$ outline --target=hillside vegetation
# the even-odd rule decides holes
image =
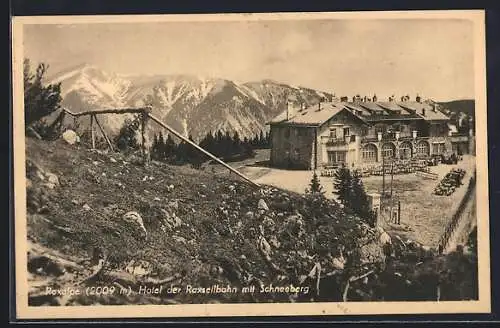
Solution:
[[[136,155],[85,149],[81,146],[69,145],[60,139],[51,142],[27,138],[27,149],[28,266],[30,290],[29,301],[31,305],[111,304],[170,304],[174,303],[312,301],[476,299],[477,293],[476,256],[461,251],[447,256],[435,256],[434,252],[410,241],[403,242],[381,230],[371,228],[356,217],[346,214],[338,204],[321,196],[301,195],[266,186],[255,188],[231,176],[213,175],[203,171],[156,162],[144,166]],[[125,295],[116,292],[112,295],[47,295],[46,288],[59,289],[73,286],[83,288],[94,286],[111,286],[138,291],[140,286],[163,288],[160,294],[140,295],[136,293]],[[199,287],[228,286],[239,288],[257,286],[254,293],[241,292],[212,294],[184,292],[187,285]],[[271,286],[303,286],[302,292],[259,293],[260,287]],[[184,291],[174,294],[166,292],[169,286],[177,286]]]

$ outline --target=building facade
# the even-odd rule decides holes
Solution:
[[[421,102],[418,97],[415,102],[403,97],[402,101],[375,102],[358,99],[351,102],[336,102],[324,103],[292,113],[282,113],[269,122],[271,142],[271,166],[292,169],[310,169],[333,168],[343,165],[347,167],[356,167],[382,164],[385,159],[407,160],[417,158],[425,159],[435,155],[454,153],[459,154],[473,153],[474,138],[472,132],[465,135],[459,135],[448,117],[431,104]]]

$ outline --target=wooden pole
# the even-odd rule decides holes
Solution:
[[[94,115],[90,115],[90,125],[91,135],[92,145],[92,149],[95,149],[95,136],[93,124],[94,119]]]
[[[148,110],[148,106],[143,108],[126,108],[110,109],[94,110],[75,113],[65,108],[63,108],[64,111],[69,114],[75,117],[90,115],[101,114],[114,114],[135,113],[142,113],[146,110]]]
[[[382,182],[382,198],[385,198],[385,156],[383,148],[382,149]]]
[[[254,182],[249,178],[233,168],[212,154],[208,152],[175,130],[151,114],[148,114],[148,117],[155,122],[172,133],[173,134],[182,140],[183,140],[191,145],[195,148],[227,168],[232,172],[236,174],[252,185],[256,187],[260,187],[260,185]]]
[[[394,164],[394,160],[392,160],[391,163],[391,174],[390,191],[390,196],[392,199],[393,191],[393,176]]]
[[[400,224],[401,218],[401,202],[402,201],[398,200],[398,224]]]
[[[145,163],[147,163],[147,159],[145,138],[146,130],[145,132],[146,127],[146,123],[147,113],[144,111],[145,112],[141,113],[141,150],[144,162]]]
[[[112,152],[114,151],[112,144],[105,132],[103,128],[97,118],[97,116],[94,117],[96,123],[100,130],[107,143],[109,147]]]

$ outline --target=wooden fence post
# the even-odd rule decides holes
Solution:
[[[92,149],[95,149],[95,136],[93,124],[94,120],[94,115],[90,115],[90,125],[91,135],[92,145]]]
[[[105,132],[102,126],[98,120],[96,114],[95,119],[95,121],[102,134],[106,141],[112,153],[114,150],[112,144]]]
[[[143,158],[144,164],[148,164],[149,160],[148,152],[146,148],[146,133],[147,121],[149,117],[149,109],[144,109],[142,113],[141,114],[141,150]]]

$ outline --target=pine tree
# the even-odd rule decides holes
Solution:
[[[309,187],[306,191],[307,194],[320,195],[324,195],[323,187],[321,186],[319,178],[315,171],[314,171]]]
[[[351,208],[351,188],[352,184],[351,182],[352,178],[349,168],[341,167],[335,172],[334,177],[334,194],[338,196],[338,201],[346,207]]]
[[[151,154],[151,158],[157,160],[161,158],[159,153],[158,140],[158,136],[155,132],[154,136],[153,141],[150,152]]]
[[[165,160],[170,161],[174,158],[177,151],[177,145],[170,134],[168,134],[163,146],[163,155]]]
[[[237,131],[235,131],[233,135],[232,142],[232,155],[238,155],[242,153],[241,141],[239,135]]]
[[[138,118],[133,119],[135,120],[126,119],[119,132],[115,139],[115,141],[119,149],[122,150],[137,149],[138,147],[137,132],[139,128],[140,123]]]
[[[217,133],[214,144],[214,154],[218,157],[222,157],[224,156],[224,152],[225,150],[223,146],[224,141],[224,136],[222,131],[220,129]]]
[[[349,202],[354,212],[364,219],[370,221],[372,213],[370,208],[367,195],[361,178],[361,174],[357,171],[352,172],[351,185],[351,193]]]
[[[30,59],[25,59],[23,64],[24,82],[24,103],[25,125],[28,126],[55,111],[59,106],[62,100],[61,95],[61,83],[53,84],[43,85],[44,78],[48,69],[48,65],[41,63],[37,66],[35,74],[31,73]]]
[[[183,139],[179,144],[176,149],[175,155],[176,161],[179,164],[185,164],[188,160],[188,147],[191,147]]]
[[[259,148],[264,148],[265,146],[265,139],[263,131],[261,130],[259,135],[259,139],[258,144]]]
[[[230,157],[232,154],[232,139],[230,134],[229,131],[226,131],[226,132],[221,142],[220,148],[221,146],[221,156],[224,158]]]
[[[165,147],[164,138],[162,132],[160,131],[158,136],[157,143],[158,153],[159,157],[161,160],[165,160],[166,156],[165,155]]]

